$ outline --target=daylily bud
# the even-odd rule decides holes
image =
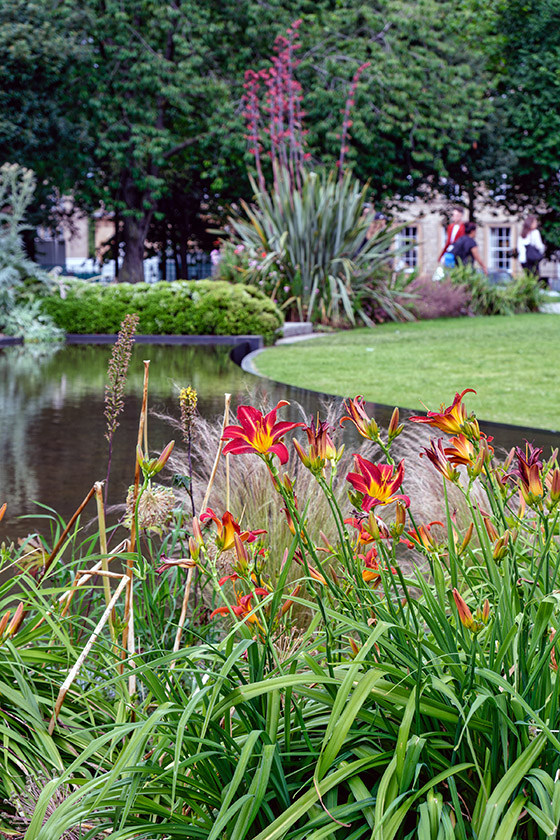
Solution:
[[[339,580],[338,576],[335,570],[332,566],[329,566],[328,569],[329,573],[335,584],[338,584]]]
[[[400,502],[396,502],[396,513],[395,522],[391,528],[391,532],[394,537],[400,537],[404,530],[406,519],[406,507]]]
[[[461,596],[455,587],[452,594],[459,614],[459,618],[464,627],[471,630],[473,623],[473,617],[471,612],[465,601]]]
[[[155,465],[154,469],[156,473],[161,471],[167,462],[169,458],[174,447],[175,440],[171,440],[166,446],[159,457]]]
[[[170,456],[174,446],[174,440],[172,440],[164,449],[157,459],[144,458],[144,457],[141,447],[138,445],[136,450],[138,463],[143,474],[146,479],[151,478],[162,470]]]
[[[284,602],[279,613],[283,615],[288,611],[293,604],[293,598],[297,596],[301,588],[299,583],[290,594],[289,598]]]
[[[193,561],[197,561],[200,553],[201,546],[196,539],[191,536],[188,541],[189,543],[189,553]]]
[[[312,566],[308,564],[309,573],[310,577],[320,583],[324,585],[327,583],[323,575],[319,572]]]
[[[249,557],[245,546],[238,534],[234,533],[234,539],[235,551],[237,560],[236,565],[236,569],[243,574],[248,570],[249,564]]]
[[[477,634],[488,623],[490,610],[490,605],[488,599],[485,600],[482,611],[478,607],[475,613],[474,618],[466,603],[455,587],[452,593],[458,612],[460,621],[466,629],[470,630],[473,634]]]
[[[392,414],[388,429],[388,436],[389,442],[391,442],[400,435],[404,428],[404,424],[399,424],[399,411],[398,407],[395,407]]]
[[[370,511],[367,521],[366,531],[371,535],[374,540],[379,540],[381,536],[377,518],[374,512]]]
[[[7,508],[7,503],[4,503],[0,508],[0,521],[1,521],[4,515]]]
[[[494,542],[498,539],[500,535],[488,516],[483,516],[483,521],[488,535],[491,541]]]
[[[4,632],[10,618],[11,612],[9,609],[4,615],[0,621],[0,640],[2,637]]]
[[[24,612],[24,606],[22,602],[20,602],[17,607],[13,617],[7,628],[5,632],[6,637],[8,638],[16,633],[20,625]],[[2,621],[3,626],[2,631],[5,629],[4,619],[9,618],[10,613],[8,612]]]
[[[472,521],[469,526],[461,544],[458,550],[458,554],[460,555],[464,552],[471,540],[473,532],[474,525]]]
[[[506,473],[509,471],[515,455],[515,447],[512,447],[508,453],[505,460],[503,464],[503,468]]]
[[[354,657],[358,655],[360,648],[356,643],[354,639],[350,637],[349,638],[349,643]]]
[[[193,517],[192,524],[193,538],[201,548],[204,543],[200,525],[200,523],[197,517]]]
[[[507,529],[502,536],[497,540],[494,546],[493,553],[493,558],[496,562],[500,562],[506,554],[511,534]]]
[[[560,500],[560,469],[556,468],[552,472],[550,488],[550,493],[549,497],[552,505],[553,506],[557,505]]]

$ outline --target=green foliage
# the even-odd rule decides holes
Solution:
[[[466,287],[470,295],[469,307],[474,315],[510,315],[527,312],[537,312],[543,301],[543,296],[538,279],[530,273],[524,271],[510,282],[492,284],[484,274],[469,266],[459,266],[449,271],[449,276],[453,284]]]
[[[37,299],[47,294],[52,288],[53,280],[24,254],[21,236],[24,228],[23,221],[27,207],[32,199],[35,188],[35,178],[33,173],[15,164],[6,163],[0,169],[0,331],[10,335],[23,335],[30,340],[45,340],[60,339],[61,335],[50,319],[42,314]]]
[[[275,173],[274,189],[258,191],[255,182],[255,205],[242,204],[244,215],[230,216],[228,220],[235,241],[247,249],[249,261],[245,275],[251,282],[266,286],[271,294],[290,314],[303,320],[354,324],[357,316],[368,325],[373,325],[373,309],[383,310],[393,320],[410,317],[396,296],[402,287],[392,273],[393,254],[390,250],[394,231],[382,230],[365,239],[372,220],[363,214],[366,189],[348,172],[341,180],[334,172],[329,174],[301,171],[301,186],[295,186],[286,168]]]
[[[177,281],[172,283],[103,285],[79,281],[70,281],[64,300],[57,293],[43,300],[42,307],[66,333],[92,334],[99,333],[117,333],[125,316],[134,313],[139,315],[138,333],[153,335],[223,335],[262,334],[267,342],[271,342],[282,323],[282,317],[277,308],[262,292],[253,288],[208,280],[204,281]]]

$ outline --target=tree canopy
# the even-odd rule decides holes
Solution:
[[[91,211],[100,203],[116,217],[118,235],[126,249],[120,279],[140,280],[146,240],[164,252],[168,246],[183,259],[194,241],[208,245],[209,218],[219,218],[228,204],[251,195],[246,168],[251,169],[243,113],[244,73],[267,65],[275,39],[294,20],[301,17],[298,79],[302,86],[307,148],[313,165],[334,165],[339,155],[342,114],[354,72],[367,62],[355,91],[347,163],[361,180],[369,182],[375,201],[406,196],[447,183],[464,187],[484,181],[507,189],[507,200],[523,207],[545,201],[556,213],[560,82],[557,69],[560,40],[553,24],[560,0],[535,0],[481,5],[477,0],[418,0],[382,0],[367,4],[357,0],[222,0],[15,0],[5,0],[0,9],[0,157],[36,170],[43,203],[48,192],[72,191],[77,204]]]

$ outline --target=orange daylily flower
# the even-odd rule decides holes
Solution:
[[[446,408],[442,403],[440,407],[440,412],[427,411],[427,416],[414,416],[409,418],[409,421],[427,424],[434,427],[447,434],[457,434],[464,431],[463,427],[467,419],[466,409],[462,402],[464,395],[469,392],[476,394],[474,389],[467,388],[461,394],[457,393],[451,406]]]
[[[401,461],[396,469],[393,465],[383,464],[377,465],[357,454],[354,457],[357,472],[348,474],[346,478],[359,493],[364,494],[361,506],[364,511],[368,512],[375,506],[388,504],[394,501],[401,500],[409,508],[410,500],[408,496],[396,493],[402,483],[404,476],[404,460]]]
[[[379,437],[379,431],[378,426],[374,418],[370,418],[365,410],[365,400],[363,396],[357,396],[353,399],[344,401],[344,406],[348,414],[340,420],[341,426],[344,421],[349,420],[353,423],[360,435],[372,441],[377,441]]]
[[[289,454],[285,444],[279,439],[295,428],[305,425],[286,421],[276,422],[277,409],[290,403],[282,399],[274,409],[265,415],[252,406],[239,406],[237,410],[237,418],[240,425],[230,425],[225,428],[221,439],[229,441],[224,448],[224,454],[233,454],[256,453],[262,456],[269,454],[278,456],[282,465],[288,461]]]
[[[265,529],[259,529],[252,531],[242,531],[238,523],[229,511],[224,512],[221,521],[211,508],[208,508],[200,517],[201,522],[205,522],[211,520],[215,523],[217,530],[215,541],[216,546],[220,552],[226,551],[232,549],[235,544],[235,535],[237,534],[241,541],[254,542],[259,535],[266,533]]]

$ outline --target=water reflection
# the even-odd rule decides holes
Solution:
[[[0,525],[0,540],[25,535],[39,527],[37,521],[18,519],[23,515],[36,515],[40,511],[34,500],[57,510],[68,519],[96,480],[105,478],[107,459],[107,443],[105,439],[104,391],[111,346],[76,345],[59,348],[9,347],[0,349],[0,503],[8,502],[7,514]],[[115,437],[109,502],[121,501],[133,477],[137,431],[145,359],[150,359],[149,404],[151,408],[178,416],[177,394],[181,386],[192,385],[199,393],[199,409],[207,419],[222,414],[225,391],[231,393],[233,407],[243,402],[275,401],[284,398],[293,403],[281,416],[300,419],[296,403],[301,404],[307,414],[317,411],[324,397],[320,394],[268,382],[244,372],[229,360],[229,347],[203,347],[136,344],[134,348],[129,373],[125,406]],[[497,445],[507,448],[528,438],[546,450],[560,445],[560,434],[482,423],[483,430],[494,436]],[[167,423],[149,418],[149,441],[152,451],[160,449],[173,435]],[[374,413],[380,425],[388,424],[391,408],[376,405]]]

